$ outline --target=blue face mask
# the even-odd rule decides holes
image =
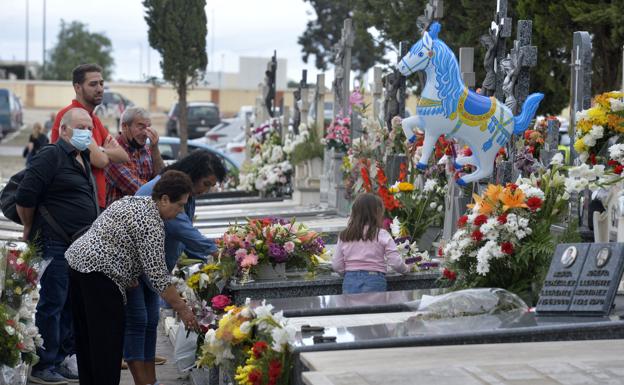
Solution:
[[[70,142],[77,150],[82,151],[86,150],[90,144],[92,139],[92,132],[87,129],[80,129],[74,128],[72,138],[71,136]]]

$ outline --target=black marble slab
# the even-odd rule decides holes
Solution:
[[[342,294],[342,276],[326,274],[328,275],[318,275],[313,279],[306,279],[304,275],[292,276],[282,280],[258,280],[243,284],[234,282],[230,282],[227,287],[228,291],[235,303],[240,304],[244,303],[247,298],[259,300],[266,299],[268,303],[273,303],[272,299],[334,295]],[[405,275],[389,274],[386,277],[388,285],[386,290],[391,291],[437,288],[441,287],[438,281],[441,275],[439,272],[425,272],[423,273],[413,273]]]
[[[447,288],[434,288],[432,289],[424,289],[393,291],[370,293],[331,295],[291,298],[270,299],[266,302],[272,304],[274,312],[282,311],[284,316],[288,318],[333,315],[379,313],[413,311],[417,309],[423,295],[435,296],[448,292]],[[259,306],[263,300],[251,300],[251,307]]]
[[[557,246],[539,298],[536,310],[541,315],[566,315],[607,316],[611,310],[624,267],[624,243],[582,243],[580,244],[561,244]]]

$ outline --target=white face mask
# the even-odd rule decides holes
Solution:
[[[86,150],[91,143],[92,138],[92,134],[91,130],[74,128],[72,138],[71,136],[70,142],[77,150],[82,151]]]

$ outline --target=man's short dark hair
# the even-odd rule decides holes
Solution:
[[[221,159],[209,151],[204,149],[197,149],[185,157],[172,164],[164,169],[163,172],[170,170],[176,170],[186,173],[191,179],[194,184],[201,179],[209,176],[214,175],[219,182],[222,182],[225,178],[227,171]]]
[[[103,68],[96,64],[82,64],[75,67],[72,71],[72,84],[81,84],[85,81],[86,73],[94,72],[103,73]]]
[[[152,199],[157,201],[161,199],[163,195],[167,195],[171,202],[179,201],[184,194],[191,194],[193,186],[189,176],[182,172],[172,170],[165,172],[154,186],[152,193]]]

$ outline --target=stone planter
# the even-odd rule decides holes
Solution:
[[[315,189],[320,190],[321,182],[321,176],[323,172],[323,160],[320,158],[312,158],[314,159],[309,159],[302,163],[295,166],[295,189]]]
[[[255,277],[259,280],[282,279],[286,279],[285,267],[286,263],[278,263],[274,265],[269,263],[265,263],[257,266],[256,271]]]

